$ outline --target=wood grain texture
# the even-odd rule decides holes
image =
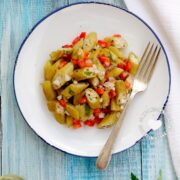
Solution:
[[[114,155],[108,169],[104,171],[97,170],[95,166],[95,158],[83,158],[65,153],[54,148],[47,144],[33,132],[22,117],[16,103],[13,88],[13,69],[16,56],[20,45],[24,38],[35,23],[50,12],[60,7],[69,3],[79,2],[75,0],[8,0],[0,0],[0,27],[1,77],[2,115],[3,132],[2,153],[2,174],[6,174],[11,173],[19,175],[23,177],[27,180],[84,180],[88,179],[97,180],[129,180],[131,172],[135,173],[140,179],[149,180],[154,180],[157,178],[160,167],[163,173],[163,179],[172,180],[176,179],[176,178],[171,161],[166,137],[154,141],[149,139],[149,137],[145,137],[134,146],[123,152]],[[106,1],[101,0],[98,2],[106,2],[126,8],[123,2],[118,0],[110,0]],[[163,128],[156,132],[151,134],[156,137],[162,134]]]

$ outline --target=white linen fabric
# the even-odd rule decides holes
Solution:
[[[166,127],[170,148],[171,153],[173,162],[178,178],[180,179],[180,1],[178,0],[125,0],[128,10],[134,13],[140,17],[148,23],[155,31],[161,40],[165,48],[170,62],[171,72],[171,91],[165,114],[167,116]]]

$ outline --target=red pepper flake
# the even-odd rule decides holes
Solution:
[[[115,34],[112,36],[120,38],[122,36],[119,34]]]
[[[60,99],[62,100],[59,100],[59,104],[63,107],[65,108],[66,106],[66,101],[64,99]]]
[[[64,61],[60,62],[60,63],[58,67],[59,68],[61,68],[65,66],[68,62],[67,61]]]
[[[62,46],[64,48],[72,48],[74,46],[70,44],[71,45],[67,44]]]
[[[80,120],[76,119],[73,119],[73,128],[77,129],[78,128],[82,127]]]
[[[104,92],[104,88],[96,88],[96,92],[100,95],[102,95]]]
[[[80,104],[84,104],[87,103],[87,99],[86,96],[82,96],[84,97],[80,98],[79,102]]]
[[[115,97],[116,97],[116,93],[115,90],[110,90],[109,95],[111,99]]]
[[[95,117],[99,117],[100,112],[101,114],[101,109],[99,108],[95,109],[94,109],[93,113]]]
[[[86,32],[81,32],[80,37],[81,38],[85,38],[86,36]]]
[[[100,46],[105,48],[106,46],[108,48],[110,45],[110,43],[103,40],[98,40],[98,43]]]
[[[126,71],[125,71],[123,72],[119,75],[119,78],[124,81],[126,80],[129,75],[130,74]]]

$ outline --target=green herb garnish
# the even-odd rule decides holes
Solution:
[[[89,106],[87,105],[85,105],[85,115],[88,116],[90,115],[90,110],[91,110]]]
[[[132,172],[131,174],[131,180],[139,180]]]
[[[89,76],[93,73],[92,72],[87,70],[87,71],[84,72],[85,75]]]
[[[114,58],[113,60],[113,55],[110,51],[109,53],[109,59],[113,62],[115,62]]]

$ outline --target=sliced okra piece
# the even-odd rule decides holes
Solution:
[[[102,107],[105,108],[108,106],[109,106],[110,102],[109,91],[105,91],[102,96],[102,101],[103,99],[102,103]]]
[[[94,32],[92,32],[87,35],[86,36],[84,40],[83,49],[89,51],[93,49],[93,48],[97,43],[97,34]]]
[[[53,87],[54,89],[58,89],[64,85],[64,84],[72,79],[72,75],[74,68],[74,67],[73,63],[70,62],[68,63],[63,67],[61,69],[57,70],[55,75],[54,76],[52,81]]]
[[[100,102],[100,98],[96,91],[91,88],[87,88],[85,91],[85,96],[86,94],[87,101],[89,105],[92,109],[100,108],[101,106]]]
[[[46,98],[48,101],[53,100],[57,99],[56,98],[56,93],[52,86],[51,81],[44,81],[42,85],[44,94],[45,94]]]
[[[65,98],[69,99],[71,97],[80,93],[90,85],[87,83],[79,83],[75,84],[73,83],[71,84],[64,89],[61,93],[61,95]]]
[[[75,71],[73,72],[72,76],[74,79],[79,81],[82,80],[90,79],[96,76],[95,72],[93,71],[92,67],[85,67],[85,68],[73,70]]]
[[[76,119],[79,119],[79,113],[75,106],[71,104],[68,103],[65,108],[65,109],[69,114],[70,116]]]
[[[127,102],[127,92],[124,81],[120,80],[117,80],[115,84],[116,93],[117,93],[116,99],[116,103],[119,105],[124,104]]]
[[[111,126],[115,124],[117,121],[119,117],[120,113],[118,112],[113,112],[105,116],[103,120],[96,126],[99,128],[106,128]]]

